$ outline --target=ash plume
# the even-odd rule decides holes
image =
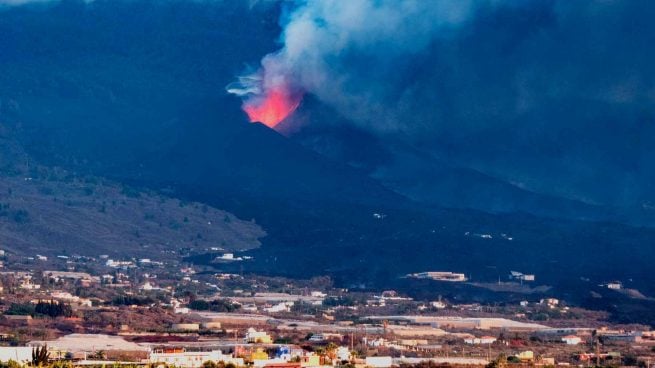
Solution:
[[[359,128],[388,139],[402,139],[456,164],[473,168],[537,192],[552,193],[589,202],[638,205],[646,198],[654,199],[648,183],[655,180],[655,171],[650,163],[655,156],[655,53],[652,46],[654,3],[647,1],[570,1],[562,0],[511,2],[501,1],[389,1],[357,0],[349,1],[301,1],[289,6],[282,18],[281,49],[264,57],[258,74],[261,90],[244,95],[244,107],[258,104],[273,81],[283,80],[298,93],[311,94]],[[331,124],[323,119],[312,119],[308,124]],[[587,190],[599,182],[607,183],[601,188]]]
[[[351,105],[342,109],[352,111],[359,102],[357,96],[348,93],[349,71],[347,67],[349,58],[360,58],[363,51],[375,63],[391,64],[398,59],[407,57],[425,48],[438,34],[463,22],[468,18],[472,6],[469,0],[428,2],[424,1],[384,1],[356,0],[352,1],[314,1],[298,2],[292,9],[288,9],[282,21],[285,25],[281,39],[283,46],[280,50],[265,56],[261,62],[261,69],[253,74],[240,77],[239,81],[227,87],[227,91],[244,98],[244,110],[265,108],[271,94],[282,93],[290,99],[288,105],[296,107],[303,93],[311,93],[327,103]],[[274,121],[268,126],[274,126],[280,121]]]

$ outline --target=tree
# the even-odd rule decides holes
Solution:
[[[12,303],[9,308],[5,313],[7,315],[34,315],[35,311],[35,308],[33,304],[29,303]]]
[[[336,352],[338,347],[335,343],[331,342],[329,342],[325,347],[325,354],[330,360],[334,360],[336,357]]]
[[[195,300],[189,303],[189,308],[196,310],[209,310],[215,312],[233,312],[239,309],[241,307],[237,304],[232,303],[228,300],[220,299],[210,301],[200,300]]]
[[[516,364],[521,363],[521,361],[518,357],[514,356],[511,356],[507,358],[507,362],[509,363]]]
[[[507,358],[504,354],[500,354],[497,358],[486,365],[486,368],[503,368],[507,367],[507,362],[508,364]]]
[[[45,346],[33,348],[32,353],[32,366],[42,367],[43,366],[48,364],[50,356],[50,352],[48,352],[48,350],[47,345],[43,345]]]
[[[99,350],[90,356],[93,359],[102,360],[106,359],[106,355],[104,351],[103,350]]]
[[[36,304],[34,312],[35,314],[48,316],[54,318],[62,316],[67,317],[72,317],[72,309],[70,305],[52,300],[50,302],[46,302],[40,301]]]

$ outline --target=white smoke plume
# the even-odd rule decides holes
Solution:
[[[369,0],[298,1],[283,17],[284,30],[281,38],[282,48],[278,51],[265,56],[261,62],[261,70],[245,77],[227,87],[227,91],[245,98],[245,104],[256,103],[268,90],[282,87],[313,94],[325,103],[341,106],[341,110],[352,116],[361,116],[363,105],[370,112],[371,105],[367,96],[351,90],[349,82],[353,72],[351,59],[370,58],[369,64],[378,68],[397,64],[399,59],[412,57],[426,48],[435,38],[446,35],[469,18],[474,4],[469,0],[436,0],[432,1],[412,0],[405,1],[385,0],[381,1]]]

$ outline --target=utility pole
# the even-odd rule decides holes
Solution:
[[[594,339],[595,347],[596,362],[596,366],[600,366],[600,341],[597,332],[597,330],[594,330],[592,335]]]

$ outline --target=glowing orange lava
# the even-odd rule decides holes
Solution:
[[[269,90],[262,99],[255,102],[251,101],[244,102],[243,109],[247,114],[251,122],[261,122],[269,127],[273,128],[292,113],[298,107],[303,95],[293,96],[285,90],[281,88]]]

